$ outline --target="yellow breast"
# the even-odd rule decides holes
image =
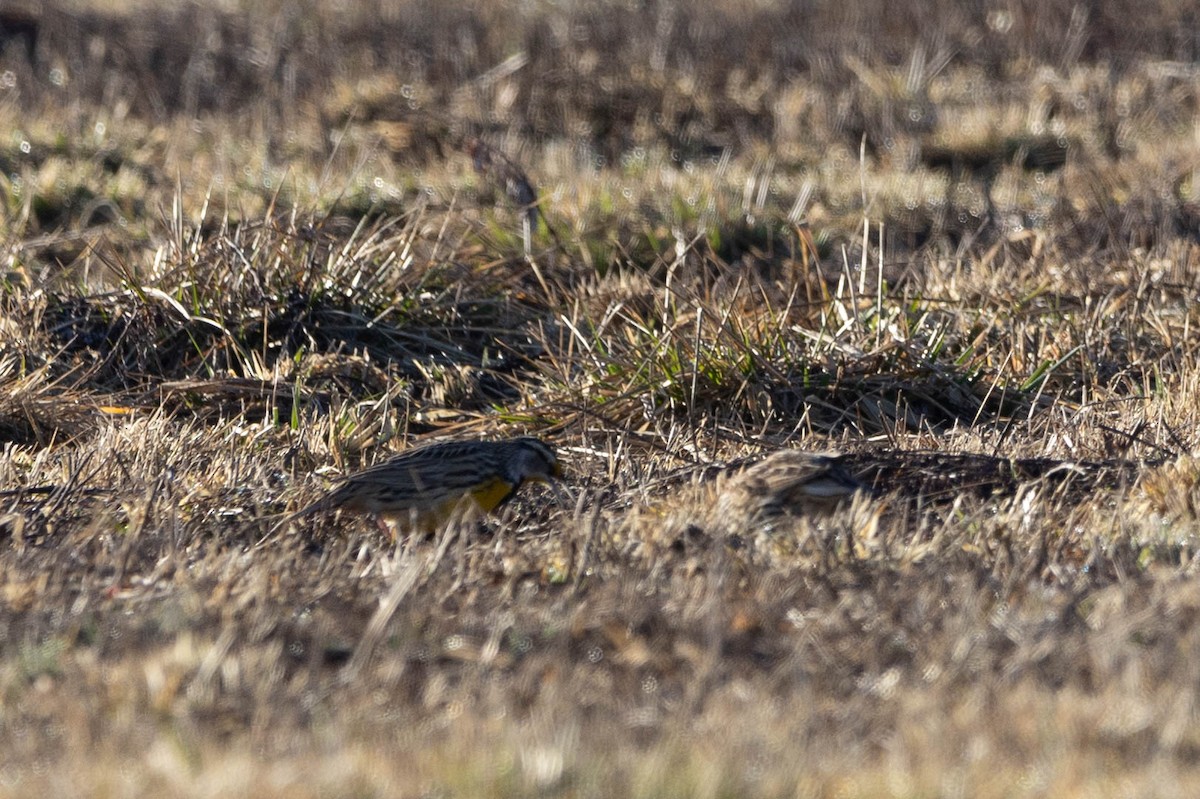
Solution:
[[[474,512],[490,512],[508,495],[512,488],[512,484],[500,478],[494,478],[464,494],[450,497],[439,503],[429,505],[422,509],[409,509],[402,511],[387,513],[381,513],[401,524],[408,525],[426,532],[432,532],[456,514],[470,514]]]
[[[513,487],[512,483],[500,478],[494,478],[488,482],[482,484],[471,492],[472,498],[484,512],[490,512],[510,493]]]

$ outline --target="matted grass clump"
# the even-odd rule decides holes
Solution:
[[[1197,185],[1195,21],[1172,6],[968,8],[958,4],[562,4],[278,3],[191,5],[98,1],[1,8],[0,15],[0,674],[0,794],[18,796],[1023,796],[1192,795],[1199,784],[1200,601],[1193,572],[1200,531]],[[280,522],[347,474],[429,440],[537,435],[555,447],[567,472],[559,492],[531,485],[488,518],[453,519],[430,536],[391,534],[349,513]],[[745,466],[782,447],[837,453],[864,490],[828,514],[729,507],[727,488]],[[540,220],[511,201],[536,190]]]

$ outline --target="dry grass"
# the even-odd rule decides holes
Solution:
[[[1200,348],[1195,343],[1200,272],[1195,20],[1172,4],[1027,4],[665,4],[355,3],[338,14],[314,3],[168,5],[93,1],[0,11],[0,246],[0,796],[1192,796],[1199,786],[1200,589],[1194,572],[1200,521]],[[523,434],[552,440],[568,468],[569,502],[534,487],[495,518],[396,543],[351,517],[272,535],[273,522],[345,474],[420,440]],[[845,451],[845,466],[877,492],[825,516],[734,522],[713,512],[724,481],[742,464],[781,447]],[[546,222],[525,236],[503,175],[477,170],[464,148],[478,136],[537,185]]]

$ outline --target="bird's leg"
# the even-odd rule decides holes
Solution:
[[[375,514],[375,519],[376,525],[380,532],[387,536],[391,543],[395,544],[397,540],[397,533],[395,525],[391,523],[380,514]]]

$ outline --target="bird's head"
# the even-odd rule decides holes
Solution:
[[[512,472],[511,476],[517,484],[528,481],[549,483],[562,478],[563,469],[552,447],[536,438],[524,437],[512,442],[514,451],[510,465]]]

